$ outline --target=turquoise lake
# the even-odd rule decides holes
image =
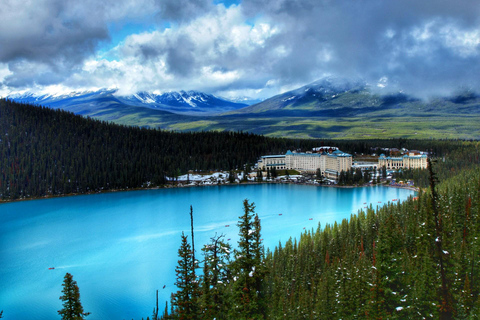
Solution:
[[[201,248],[212,236],[223,234],[235,246],[238,239],[237,219],[242,213],[242,201],[246,198],[254,202],[261,221],[264,245],[270,249],[292,237],[299,237],[304,230],[338,222],[368,205],[381,206],[394,199],[402,201],[413,195],[413,191],[386,187],[334,188],[299,185],[256,185],[220,186],[151,190],[110,193],[0,204],[0,310],[4,310],[4,319],[59,319],[57,312],[63,306],[60,300],[63,278],[68,271],[79,285],[84,310],[93,313],[86,319],[139,319],[151,316],[155,303],[155,291],[159,289],[159,305],[161,311],[174,288],[178,248],[182,231],[190,235],[190,204],[194,212],[195,244],[197,255],[201,260]]]

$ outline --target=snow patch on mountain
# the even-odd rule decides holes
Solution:
[[[182,114],[198,114],[211,115],[223,113],[242,108],[247,106],[247,104],[234,102],[201,92],[195,91],[176,91],[162,93],[158,91],[152,92],[141,91],[131,95],[121,95],[117,88],[111,89],[102,89],[95,91],[91,90],[85,91],[36,93],[32,92],[18,92],[10,94],[6,97],[16,101],[67,109],[73,105],[89,105],[94,108],[96,104],[100,104],[109,101],[113,104],[121,103],[125,105],[148,108],[167,111]]]

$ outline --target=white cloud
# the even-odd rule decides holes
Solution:
[[[432,0],[402,0],[353,2],[349,0],[328,1],[246,0],[227,8],[222,4],[215,5],[209,0],[108,0],[100,2],[93,0],[28,0],[21,2],[14,0],[5,0],[0,8],[0,91],[50,87],[59,84],[71,89],[106,87],[117,87],[127,94],[138,90],[161,91],[197,89],[214,93],[247,93],[265,97],[313,81],[326,74],[347,77],[360,77],[372,83],[384,76],[389,78],[389,88],[396,85],[407,91],[443,89],[453,84],[471,84],[480,86],[480,26],[478,0],[463,0],[462,6],[450,1],[436,2]],[[157,24],[157,28],[127,36],[111,50],[107,51],[112,23],[125,27],[129,22],[146,20]]]
[[[3,63],[0,63],[0,83],[4,81],[5,77],[6,77],[13,74],[9,69],[7,64]]]
[[[267,40],[279,33],[279,28],[264,22],[252,25],[246,24],[242,11],[236,5],[226,8],[219,4],[214,11],[183,24],[163,30],[130,35],[111,52],[103,53],[96,58],[85,61],[81,71],[70,77],[67,81],[73,85],[78,81],[78,85],[97,87],[102,84],[106,87],[117,87],[124,93],[132,93],[141,90],[158,90],[162,91],[195,89],[213,92],[221,91],[240,82],[240,91],[251,88],[249,77],[262,78],[266,75],[250,73],[257,68],[257,57],[259,49],[271,60],[280,59],[288,54],[289,50],[285,45],[264,49]],[[116,56],[117,60],[102,59],[105,55]],[[191,69],[183,70],[186,65]],[[251,81],[258,82],[257,78]]]
[[[461,57],[466,58],[471,56],[475,56],[479,54],[480,42],[480,28],[477,29],[463,30],[453,25],[446,25],[439,30],[439,34],[442,36],[445,46],[451,48],[457,54]]]

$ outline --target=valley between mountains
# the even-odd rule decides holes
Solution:
[[[331,78],[326,78],[296,89],[261,101],[244,98],[233,101],[197,91],[186,91],[162,93],[141,92],[128,96],[119,95],[116,89],[105,89],[96,91],[76,92],[68,94],[36,95],[31,93],[15,94],[7,96],[12,100],[63,109],[82,115],[119,124],[179,131],[243,131],[270,136],[285,136],[299,138],[328,138],[351,139],[387,138],[448,139],[480,139],[480,96],[473,91],[463,90],[454,95],[423,100],[400,92],[390,93],[382,91],[363,82]]]

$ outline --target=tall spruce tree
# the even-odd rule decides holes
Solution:
[[[58,298],[63,301],[63,308],[57,312],[62,316],[61,320],[82,320],[91,313],[85,312],[82,305],[80,301],[80,295],[78,286],[72,275],[68,273],[66,273],[63,284],[63,289],[62,291],[63,295]]]
[[[224,241],[224,235],[212,237],[210,243],[204,246],[203,250],[205,259],[204,262],[204,268],[202,286],[202,297],[203,317],[207,319],[225,319],[228,312],[227,305],[227,285],[231,280],[229,268],[230,262],[230,252],[231,248],[230,244]]]
[[[260,220],[254,211],[255,207],[254,203],[250,204],[246,198],[243,202],[244,212],[238,223],[240,239],[238,243],[238,249],[235,250],[235,256],[236,260],[233,264],[234,282],[234,294],[233,301],[234,307],[230,310],[234,313],[230,316],[240,319],[263,319],[265,315],[262,287],[265,275],[264,256],[263,247],[261,243],[261,233]]]
[[[195,275],[193,256],[193,252],[190,245],[187,240],[187,236],[182,232],[181,239],[181,245],[178,251],[179,258],[177,267],[176,268],[176,272],[177,278],[175,284],[179,290],[172,296],[172,304],[175,308],[175,317],[179,319],[197,319],[199,310],[198,302],[199,294],[199,288],[197,279]]]

